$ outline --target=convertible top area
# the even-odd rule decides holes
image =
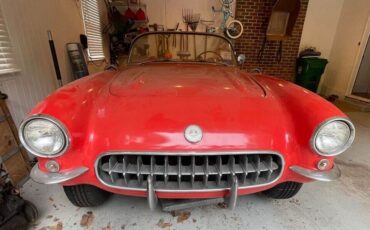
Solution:
[[[141,64],[151,62],[191,62],[214,63],[226,65],[236,65],[236,60],[231,41],[219,35],[206,33],[182,32],[177,32],[152,32],[144,33],[135,38],[131,46],[130,52],[128,60],[128,64]]]

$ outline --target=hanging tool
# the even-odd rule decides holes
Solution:
[[[173,48],[176,48],[177,44],[175,43],[177,43],[177,39],[176,34],[173,34],[173,38],[172,45]]]
[[[190,52],[186,49],[185,39],[184,34],[180,34],[180,51],[176,54],[181,58],[179,59],[183,60],[189,57],[190,56],[191,56]]]
[[[172,53],[170,51],[169,39],[171,35],[169,34],[164,35],[165,37],[165,48],[164,57],[167,61],[168,60],[172,59]]]
[[[200,14],[194,14],[192,9],[183,9],[182,12],[183,21],[186,25],[186,29],[188,33],[189,29],[189,27],[194,32],[195,32],[199,23],[200,19]],[[195,58],[194,58],[195,60],[197,55],[196,44],[196,40],[195,33],[193,37],[194,47],[194,54]],[[188,35],[187,38],[186,45],[186,49],[188,52],[189,46]]]
[[[214,27],[215,26],[213,26],[215,22],[214,20],[201,20],[200,23],[204,25],[206,27],[205,32],[208,33],[214,33],[212,32]],[[208,59],[207,58],[207,51],[208,47],[207,49],[208,43],[208,37],[209,36],[205,35],[204,53],[204,60]]]
[[[175,49],[177,44],[176,43],[177,38],[176,34],[173,34],[172,48],[173,46]],[[180,23],[177,23],[175,27],[172,29],[166,29],[169,31],[178,31],[178,28]]]
[[[53,40],[51,31],[47,31],[49,42],[51,52],[53,60],[56,76],[57,77],[58,87],[62,87],[63,85],[61,75],[60,69],[59,65],[56,51],[54,42]]]

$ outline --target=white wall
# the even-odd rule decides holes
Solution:
[[[150,23],[155,23],[163,25],[167,28],[174,28],[176,23],[179,22],[181,29],[185,30],[184,22],[183,24],[182,19],[182,9],[193,9],[193,13],[200,13],[203,20],[216,20],[216,26],[222,21],[223,17],[222,13],[216,13],[215,18],[211,8],[214,5],[216,9],[220,9],[221,5],[219,0],[142,0],[141,2],[147,4],[147,13]],[[201,31],[205,30],[205,27],[200,24],[197,31]],[[233,12],[235,12],[235,5],[236,1],[233,2],[232,7]]]
[[[351,75],[356,63],[356,60],[360,50],[359,49],[370,13],[370,0],[345,0],[343,6],[337,29],[333,43],[329,59],[330,63],[326,71],[326,75],[322,82],[322,88],[321,93],[325,95],[335,94],[340,96],[342,98],[346,95],[346,91],[351,79]]]
[[[72,79],[71,69],[65,47],[66,42],[79,42],[79,34],[83,33],[83,26],[80,11],[76,4],[75,0],[39,0],[35,1],[15,0],[1,0],[0,5],[6,21],[8,29],[14,48],[21,72],[16,74],[4,76],[0,74],[0,90],[9,96],[7,102],[16,124],[19,124],[29,110],[38,102],[51,92],[56,89],[56,79],[48,42],[47,34],[46,30],[52,30],[55,43],[63,80],[64,84]]]
[[[305,21],[302,33],[301,43],[300,50],[310,47],[316,47],[318,51],[322,52],[322,57],[327,58],[330,56],[334,39],[336,33],[339,20],[343,6],[344,0],[310,0],[308,7]]]

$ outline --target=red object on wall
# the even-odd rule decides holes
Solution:
[[[283,43],[282,52],[282,59],[279,64],[276,60],[276,54],[279,47],[279,43],[270,41],[267,41],[266,46],[260,61],[258,57],[259,52],[265,38],[265,36],[272,10],[277,0],[247,0],[243,1],[237,1],[236,10],[236,18],[242,22],[244,27],[244,33],[240,38],[236,40],[235,48],[238,53],[244,53],[248,59],[244,66],[248,71],[258,68],[262,69],[264,74],[273,75],[288,80],[294,80],[295,72],[296,59],[298,55],[302,32],[308,4],[309,0],[301,0],[301,8],[291,36]]]

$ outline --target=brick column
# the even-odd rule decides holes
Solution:
[[[279,42],[268,41],[259,63],[258,55],[264,40],[272,9],[275,4],[276,0],[237,0],[236,7],[236,18],[242,22],[244,27],[244,33],[240,38],[236,40],[235,47],[238,54],[242,53],[246,54],[247,60],[245,67],[249,71],[255,68],[261,68],[265,74],[273,75],[288,80],[294,80],[295,72],[296,59],[298,55],[302,32],[307,9],[308,1],[310,0],[301,0],[301,9],[291,37],[287,40],[283,42],[282,59],[279,64],[276,59],[276,54],[279,48]]]

